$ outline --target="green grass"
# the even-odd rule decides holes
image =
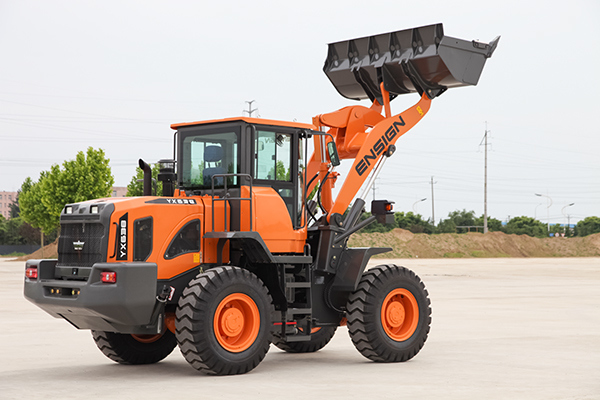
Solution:
[[[26,253],[18,252],[14,252],[9,254],[4,255],[0,255],[0,257],[20,257],[26,255]]]
[[[462,253],[444,253],[443,257],[446,258],[463,258],[464,256],[464,254]]]
[[[471,252],[471,256],[473,257],[480,258],[489,256],[489,254],[484,251],[479,250],[475,250]]]

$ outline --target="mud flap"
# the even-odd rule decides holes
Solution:
[[[349,295],[355,290],[362,276],[368,262],[373,255],[384,253],[392,250],[392,248],[349,248],[342,253],[335,277],[327,291],[326,298],[327,304],[332,308],[341,312],[345,307]]]

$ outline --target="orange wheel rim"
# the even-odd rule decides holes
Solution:
[[[238,353],[246,350],[253,344],[258,336],[260,328],[260,314],[256,303],[247,295],[240,293],[235,293],[228,296],[221,301],[216,310],[214,318],[214,328],[216,339],[223,348],[229,352]]]
[[[419,318],[419,313],[418,304],[412,293],[406,289],[399,288],[392,291],[387,295],[383,302],[381,310],[381,319],[383,328],[386,334],[394,341],[404,341],[410,338],[416,330]]]
[[[141,343],[152,343],[156,341],[162,337],[162,334],[148,335],[139,335],[131,334],[132,337],[137,341]]]

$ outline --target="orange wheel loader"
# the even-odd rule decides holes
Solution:
[[[271,343],[290,353],[314,352],[326,346],[339,326],[346,324],[352,341],[359,352],[375,362],[407,361],[418,353],[427,339],[431,318],[430,300],[422,280],[408,269],[393,265],[381,265],[364,271],[371,256],[392,250],[388,248],[348,248],[348,237],[373,221],[393,223],[392,201],[378,200],[371,202],[371,217],[361,220],[366,205],[364,199],[386,160],[394,154],[396,141],[427,114],[432,100],[449,88],[477,84],[485,62],[494,52],[499,38],[487,44],[444,36],[442,23],[329,44],[324,71],[341,96],[351,99],[371,99],[371,107],[355,105],[314,117],[311,124],[250,118],[236,118],[175,124],[173,159],[159,161],[163,196],[152,195],[150,166],[140,159],[144,175],[144,197],[107,198],[66,205],[61,214],[58,259],[32,260],[26,262],[24,292],[26,298],[53,316],[64,319],[78,329],[89,329],[98,347],[109,359],[122,364],[153,364],[167,357],[177,345],[191,367],[214,375],[243,374],[255,368],[264,359]],[[415,105],[396,115],[391,112],[390,101],[400,94],[418,93],[420,97]],[[335,169],[343,158],[354,161],[336,197],[331,192],[340,175]],[[308,142],[313,141],[313,154],[308,157]]]

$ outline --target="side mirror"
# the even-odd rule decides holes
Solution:
[[[332,165],[334,166],[338,166],[340,165],[340,161],[336,146],[334,142],[332,141],[331,141],[327,143],[327,149],[330,160]]]

